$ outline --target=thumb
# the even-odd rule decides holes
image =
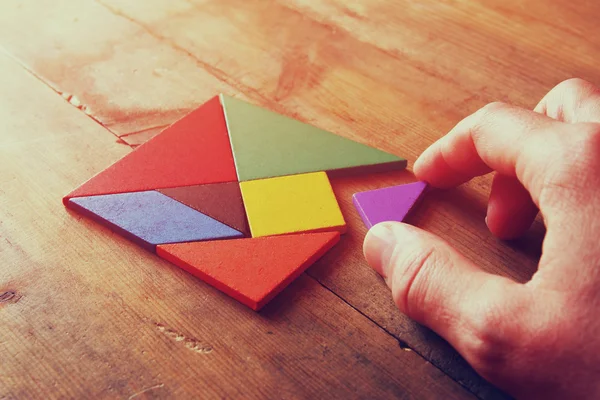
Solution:
[[[476,368],[488,356],[485,346],[511,339],[509,332],[515,324],[515,311],[523,306],[522,285],[505,278],[487,273],[474,265],[441,239],[415,227],[400,223],[386,222],[374,226],[365,237],[364,252],[368,263],[385,279],[400,310],[411,318],[437,332],[452,345]]]

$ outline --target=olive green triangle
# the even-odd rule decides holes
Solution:
[[[239,181],[245,181],[279,176],[321,171],[336,172],[361,171],[367,172],[394,169],[406,168],[406,160],[396,156],[333,134],[312,126],[234,98],[221,95],[221,100],[224,109]]]

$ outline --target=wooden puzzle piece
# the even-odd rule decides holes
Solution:
[[[327,232],[321,233],[303,234],[221,241],[200,242],[164,245],[157,246],[157,254],[254,310],[259,310],[275,296],[339,241],[339,232]]]
[[[238,182],[232,182],[228,183],[223,183],[180,187],[176,188],[160,189],[158,191],[208,216],[241,232],[246,236],[250,236],[250,231],[248,225],[240,188]]]
[[[156,245],[159,244],[243,237],[241,233],[203,214],[156,191],[126,193],[73,198],[69,199],[67,206],[101,223],[150,250],[154,251]]]
[[[317,172],[306,174],[294,175],[243,182],[240,185],[251,231],[253,237],[258,237],[291,233],[310,232],[329,230],[335,230],[345,232],[346,225],[328,178],[325,172]]]
[[[140,191],[163,188],[236,181],[237,177],[223,110],[218,97],[215,97],[199,108],[173,124],[164,131],[82,185],[64,198],[65,206],[69,198],[106,194]]]
[[[239,180],[244,181],[288,175],[320,171],[361,170],[368,172],[389,169],[401,169],[406,167],[406,160],[379,150],[330,133],[315,127],[236,99],[221,95],[221,99],[225,113]]]
[[[368,229],[381,222],[390,221],[402,222],[424,192],[427,186],[426,182],[416,182],[414,183],[390,187],[364,192],[354,194],[353,198],[353,202],[361,217]]]

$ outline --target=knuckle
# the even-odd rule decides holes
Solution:
[[[474,336],[470,342],[469,351],[474,362],[481,367],[497,366],[504,363],[506,354],[512,350],[518,342],[514,341],[511,333],[507,332],[507,327],[504,327],[505,323],[498,310],[487,310],[475,323],[473,327]]]
[[[592,123],[580,123],[571,125],[575,131],[573,134],[563,136],[561,142],[565,155],[562,159],[562,166],[567,174],[566,178],[573,179],[573,174],[577,175],[590,172],[596,173],[594,166],[598,163],[600,154],[600,124]]]
[[[493,115],[504,111],[511,107],[507,104],[502,102],[491,102],[493,103],[489,103],[483,107],[479,110],[479,113],[483,116]]]
[[[424,308],[423,306],[427,301],[429,291],[428,287],[432,273],[442,262],[434,245],[430,243],[419,243],[419,246],[412,246],[410,250],[395,251],[392,257],[393,265],[402,267],[394,269],[396,273],[400,272],[402,276],[394,276],[392,280],[392,285],[391,289],[398,307],[407,314],[413,316],[416,311]]]
[[[581,136],[578,141],[579,147],[579,152],[586,162],[590,162],[597,161],[600,154],[600,124],[593,124],[588,123],[584,124],[580,124]]]
[[[554,198],[556,191],[578,192],[582,185],[587,185],[597,180],[597,172],[600,168],[600,124],[590,123],[580,123],[569,125],[575,130],[571,134],[561,135],[555,145],[554,157],[547,158],[543,184],[544,192],[543,198]]]
[[[558,330],[556,324],[524,310],[522,306],[505,304],[501,306],[494,306],[482,312],[478,320],[474,320],[470,342],[466,348],[466,356],[477,371],[483,376],[489,379],[497,378],[520,369],[525,369],[543,354],[547,353],[547,348],[557,341]]]
[[[484,376],[488,378],[500,373],[510,368],[517,354],[521,353],[523,349],[521,344],[523,339],[521,330],[518,323],[507,323],[506,319],[507,317],[506,313],[497,308],[484,311],[479,319],[474,321],[474,326],[471,327],[472,337],[466,347],[466,355],[472,365]]]
[[[551,90],[562,93],[578,93],[582,91],[588,90],[591,85],[592,84],[580,78],[571,78],[561,82]]]
[[[546,114],[552,118],[562,121],[573,123],[588,121],[597,121],[600,110],[599,99],[600,93],[600,89],[593,84],[580,78],[573,78],[564,81],[553,88],[546,97]]]
[[[485,131],[486,125],[495,119],[500,115],[508,113],[511,107],[507,104],[502,102],[493,102],[484,106],[472,115],[472,123],[470,131],[473,139],[476,143],[480,138],[482,133]]]

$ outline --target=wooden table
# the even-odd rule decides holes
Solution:
[[[600,1],[457,0],[453,1],[317,0],[5,0],[0,6],[0,371],[0,399],[43,398],[469,398],[498,399],[506,396],[479,378],[443,340],[398,313],[382,280],[367,266],[360,252],[365,231],[349,201],[353,192],[412,181],[409,171],[334,180],[334,187],[350,228],[340,244],[260,312],[254,313],[209,286],[94,223],[66,211],[60,201],[64,194],[215,94],[223,92],[405,157],[412,163],[425,148],[462,118],[490,101],[502,100],[531,108],[555,84],[574,75],[600,83]],[[483,223],[490,180],[486,176],[452,191],[432,193],[411,222],[443,237],[483,268],[524,282],[535,270],[544,229],[539,221],[524,239],[507,244],[492,237]]]

